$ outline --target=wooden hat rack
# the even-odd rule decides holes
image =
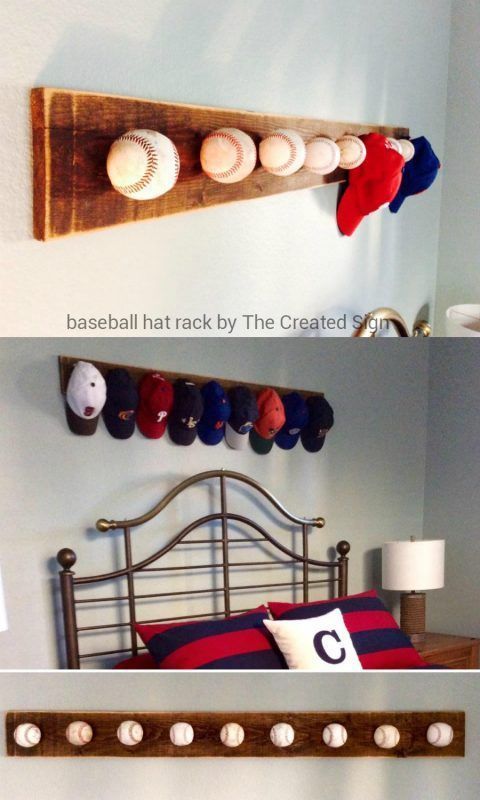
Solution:
[[[34,88],[31,93],[31,104],[33,137],[34,237],[42,240],[185,211],[344,181],[347,173],[339,165],[324,175],[313,172],[297,154],[282,165],[283,171],[271,172],[272,166],[262,154],[262,142],[280,131],[290,131],[302,150],[319,136],[330,139],[332,148],[342,138],[377,132],[393,139],[406,139],[409,135],[409,128],[328,121],[296,116],[288,116],[183,104],[51,88]],[[242,179],[232,183],[218,182],[231,179],[229,175],[212,179],[202,168],[202,144],[210,133],[225,128],[240,131],[245,145],[242,152],[250,152],[249,171],[235,176]],[[157,131],[151,143],[133,136],[122,145],[125,150],[143,147],[147,173],[133,175],[123,186],[129,188],[128,197],[114,189],[107,173],[107,158],[114,142],[125,134],[140,131]],[[145,181],[160,171],[158,165],[164,157],[170,172],[162,195],[146,200]],[[116,170],[108,169],[112,179]]]
[[[459,757],[465,754],[465,713],[460,711],[396,712],[221,713],[121,712],[57,712],[11,711],[6,716],[7,755],[25,757],[68,756],[151,757],[317,757]]]

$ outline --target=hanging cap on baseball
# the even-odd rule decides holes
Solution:
[[[164,435],[167,423],[173,404],[173,385],[158,372],[144,374],[139,385],[139,405],[137,415],[137,425],[141,433],[147,438],[158,439]]]
[[[230,404],[225,391],[221,385],[215,381],[210,381],[202,387],[201,393],[203,398],[204,408],[203,414],[198,425],[198,436],[204,444],[211,445],[216,445],[223,439],[225,430],[225,423],[229,419],[231,411]]]
[[[89,362],[79,361],[75,365],[68,382],[66,393],[66,414],[69,427],[72,432],[79,435],[93,435],[96,430],[99,416],[105,404],[106,398],[106,384],[104,378],[96,367]]]
[[[238,386],[231,389],[228,393],[231,407],[231,414],[225,428],[225,438],[228,445],[231,449],[241,450],[247,448],[249,439],[248,434],[249,434],[258,418],[259,414],[257,403],[254,393],[247,386]]]
[[[326,435],[334,423],[334,416],[333,409],[325,398],[320,396],[310,396],[306,401],[309,417],[308,423],[301,431],[300,435],[303,446],[306,451],[313,453],[319,452],[322,448],[324,444]]]
[[[286,419],[285,423],[275,437],[275,443],[281,448],[285,450],[289,450],[296,446],[299,439],[301,431],[308,422],[309,417],[307,405],[305,399],[297,392],[293,392],[282,396],[282,402],[284,407]]]
[[[348,236],[352,235],[364,217],[392,200],[397,193],[402,181],[402,170],[405,164],[405,160],[386,137],[377,133],[371,133],[359,137],[364,142],[367,153],[366,157],[362,164],[355,169],[349,171],[348,185],[340,201],[337,211],[337,223],[341,232]]]
[[[197,385],[193,382],[182,379],[177,379],[174,385],[174,402],[172,411],[169,418],[168,427],[170,438],[175,444],[182,445],[191,445],[195,440],[197,433],[197,425],[202,416],[204,407],[202,395]]]
[[[402,181],[398,192],[390,203],[389,208],[392,213],[396,213],[400,208],[407,197],[421,193],[431,186],[436,178],[441,165],[428,140],[422,136],[411,140],[415,149],[415,153],[412,159],[406,163],[403,173]]]
[[[259,415],[254,427],[250,433],[250,443],[252,448],[256,453],[261,455],[269,453],[272,449],[275,436],[285,422],[285,413],[281,399],[277,392],[270,388],[266,388],[259,393],[257,400]]]
[[[108,371],[106,378],[106,385],[107,397],[102,413],[106,427],[111,436],[117,439],[128,439],[133,435],[135,428],[135,420],[138,403],[138,391],[135,382],[126,369],[116,368]]]

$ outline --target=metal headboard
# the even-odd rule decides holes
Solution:
[[[134,519],[121,521],[98,519],[96,529],[102,532],[123,530],[125,566],[115,571],[96,575],[77,577],[72,569],[77,559],[75,552],[67,547],[57,553],[57,560],[61,567],[60,583],[68,669],[79,669],[82,660],[117,655],[136,656],[143,647],[138,645],[135,624],[231,615],[232,594],[238,591],[301,586],[303,602],[308,602],[310,585],[329,584],[335,596],[346,595],[348,590],[348,554],[351,546],[344,540],[335,546],[338,557],[333,561],[321,561],[308,557],[308,536],[310,528],[322,528],[326,521],[322,518],[303,518],[290,513],[268,490],[248,476],[230,470],[214,470],[200,473],[185,480],[165,495],[163,499],[148,512]],[[132,553],[131,530],[151,520],[163,511],[176,497],[195,484],[216,479],[219,483],[220,495],[220,510],[195,519],[187,525],[164,546],[139,562],[134,563]],[[283,517],[299,526],[302,533],[302,553],[297,553],[282,544],[255,521],[243,515],[227,511],[227,481],[235,481],[247,485],[264,497]],[[219,595],[223,600],[223,610],[215,613],[174,616],[143,620],[137,619],[136,600],[198,595]],[[163,558],[200,526],[217,521],[221,522],[221,537],[213,535],[207,539],[194,539],[188,543],[221,546],[221,562],[213,560],[207,564],[186,564],[181,567],[150,567],[153,563]],[[164,592],[149,594],[136,594],[134,580],[135,573],[154,572],[166,572],[178,570],[210,570],[210,587],[203,589],[190,589],[180,592]],[[231,569],[237,567],[282,566],[299,564],[302,568],[301,581],[294,576],[287,582],[231,585]],[[101,625],[78,626],[77,621],[77,605],[111,602],[128,603],[128,620]],[[96,652],[80,653],[79,640],[81,634],[115,629],[129,629],[130,647]],[[288,560],[235,562],[230,559],[230,545],[240,542],[250,544],[261,543],[269,545],[286,556]],[[113,597],[76,598],[76,587],[116,580],[126,579],[127,594]],[[247,539],[229,536],[229,522],[240,523],[254,530],[256,535]],[[309,572],[313,568],[328,569],[329,577],[325,579],[312,579]],[[223,585],[219,588],[212,585],[212,573],[219,569],[223,570]],[[249,609],[235,609],[235,614]]]

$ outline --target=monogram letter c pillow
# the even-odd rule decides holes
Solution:
[[[343,619],[343,615],[339,609],[335,609],[321,616],[305,619],[280,621],[264,620],[264,624],[272,634],[288,665],[289,669],[298,670],[327,671],[361,671],[362,667]]]

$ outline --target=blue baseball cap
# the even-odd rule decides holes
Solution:
[[[231,407],[231,412],[230,417],[225,427],[225,438],[227,445],[233,449],[240,450],[248,448],[249,434],[258,418],[259,413],[255,396],[252,390],[245,386],[240,385],[232,388],[228,393]]]
[[[106,400],[102,413],[106,427],[111,436],[117,439],[128,439],[133,435],[135,428],[136,414],[139,401],[137,386],[130,374],[124,368],[115,368],[108,371],[106,378],[106,389],[107,393]]]
[[[211,381],[204,385],[201,391],[203,399],[204,409],[203,414],[198,425],[198,436],[203,443],[209,445],[216,445],[223,439],[225,430],[225,423],[229,419],[231,411],[231,406],[225,391],[221,385],[215,381]]]
[[[332,408],[326,399],[321,396],[312,396],[307,398],[306,402],[309,415],[308,423],[302,429],[300,435],[303,446],[306,451],[312,453],[316,453],[320,451],[324,444],[326,435],[334,423],[334,413]]]
[[[397,194],[389,204],[389,208],[392,213],[397,213],[404,201],[409,196],[418,194],[429,188],[433,183],[441,166],[440,162],[427,139],[422,136],[410,140],[415,149],[415,153],[412,159],[406,163],[403,171],[403,175],[401,184]]]
[[[285,450],[289,450],[295,447],[299,439],[301,431],[307,423],[309,418],[308,408],[305,399],[297,392],[293,392],[283,396],[282,399],[286,417],[286,422],[275,437],[275,441],[278,446]]]

